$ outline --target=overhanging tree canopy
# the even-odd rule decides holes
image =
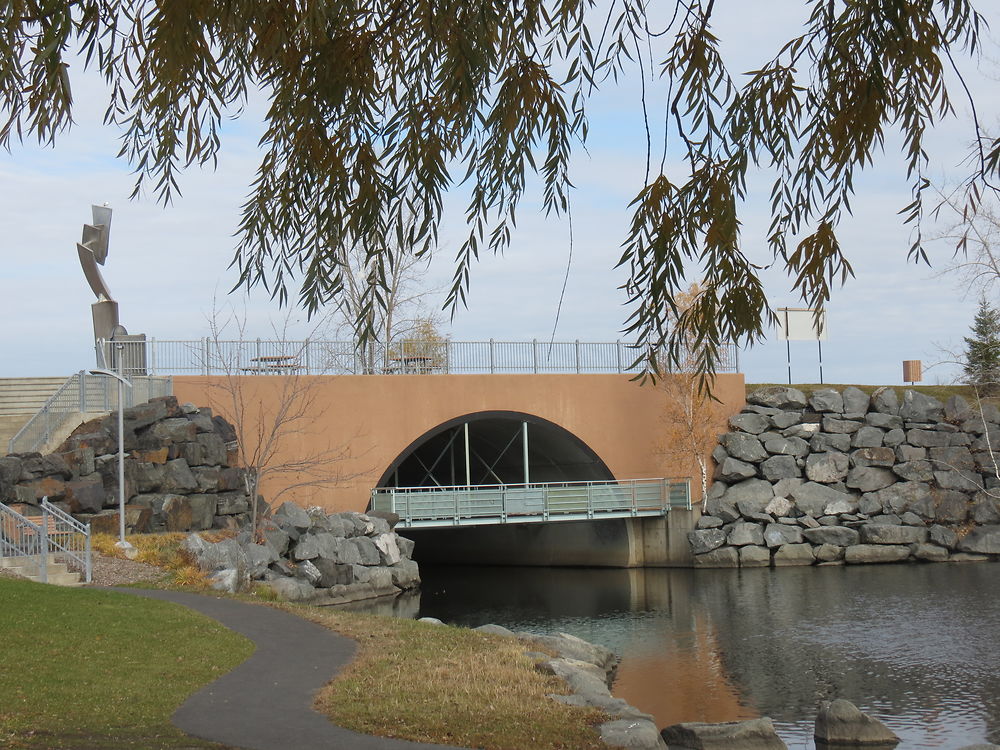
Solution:
[[[106,119],[122,129],[122,154],[165,203],[177,189],[178,172],[186,166],[212,164],[220,148],[219,123],[259,90],[269,99],[262,162],[243,211],[234,263],[242,286],[262,285],[284,302],[295,285],[300,303],[310,311],[336,298],[344,284],[336,244],[366,248],[377,268],[391,262],[390,244],[425,252],[436,240],[445,191],[464,180],[469,189],[468,236],[458,252],[449,303],[462,304],[477,254],[504,249],[530,173],[542,180],[545,211],[561,213],[569,206],[569,155],[587,137],[586,102],[595,90],[626,74],[655,71],[665,79],[666,144],[684,154],[683,170],[653,169],[629,206],[633,217],[619,262],[629,269],[630,316],[625,324],[655,367],[655,349],[666,343],[668,360],[681,362],[684,346],[695,343],[700,373],[713,371],[723,341],[752,342],[762,337],[769,314],[757,267],[742,249],[739,213],[749,174],[760,167],[773,174],[769,249],[809,307],[823,307],[835,282],[852,274],[837,238],[838,224],[849,207],[854,175],[876,157],[889,130],[902,134],[913,201],[901,211],[917,227],[924,210],[926,129],[953,110],[945,76],[976,50],[983,22],[969,0],[804,0],[808,21],[778,50],[763,55],[758,69],[738,78],[727,70],[712,25],[716,0],[675,0],[654,11],[638,0],[352,0],[170,0],[12,0],[0,16],[0,143],[30,135],[51,143],[70,122],[72,105],[67,58],[75,48],[103,73],[111,91]],[[1000,170],[1000,141],[984,137],[974,123],[975,156],[967,184],[973,202]],[[701,279],[704,291],[690,307],[678,312],[673,298],[693,279]],[[909,255],[923,257],[918,231]],[[382,304],[377,285],[369,303]]]

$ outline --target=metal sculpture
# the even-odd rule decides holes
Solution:
[[[77,243],[78,256],[86,278],[98,301],[92,307],[95,342],[109,340],[125,332],[119,324],[118,304],[113,298],[97,264],[104,265],[108,255],[112,209],[106,205],[92,207],[93,224],[84,224],[81,243]]]

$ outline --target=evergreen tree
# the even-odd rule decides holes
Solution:
[[[964,368],[966,382],[979,388],[981,393],[989,393],[1000,390],[1000,311],[988,304],[982,296],[972,329],[972,336],[964,338],[966,349]]]

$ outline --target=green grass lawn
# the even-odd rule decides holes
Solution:
[[[219,747],[187,736],[170,725],[170,715],[192,693],[245,660],[253,651],[252,643],[210,619],[176,604],[98,590],[64,588],[0,577],[0,748],[142,748]]]

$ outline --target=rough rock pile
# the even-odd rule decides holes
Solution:
[[[958,395],[946,403],[909,389],[900,403],[894,390],[884,389],[870,397],[858,388],[817,390],[809,399],[796,388],[768,387],[751,394],[743,411],[729,420],[732,431],[721,436],[713,457],[716,463],[715,478],[696,529],[688,534],[697,567],[736,567],[922,561],[972,561],[1000,557],[1000,410],[990,405],[974,408]]]
[[[212,528],[237,528],[248,520],[249,504],[243,470],[235,467],[235,432],[228,422],[207,409],[188,404],[181,405],[170,395],[124,410],[126,526],[129,532],[208,530]],[[81,425],[53,454],[27,453],[0,457],[0,502],[21,506],[19,512],[34,516],[31,507],[45,497],[82,521],[91,523],[93,531],[118,532],[117,416],[113,414]]]
[[[346,512],[327,514],[320,508],[306,509],[287,501],[268,519],[260,523],[262,543],[254,543],[247,530],[232,538],[211,543],[193,532],[183,544],[202,570],[210,573],[214,588],[233,592],[243,589],[252,581],[263,581],[282,599],[320,604],[333,604],[396,594],[419,585],[420,579],[417,563],[411,559],[414,542],[397,535],[392,529],[399,518],[395,514]]]

